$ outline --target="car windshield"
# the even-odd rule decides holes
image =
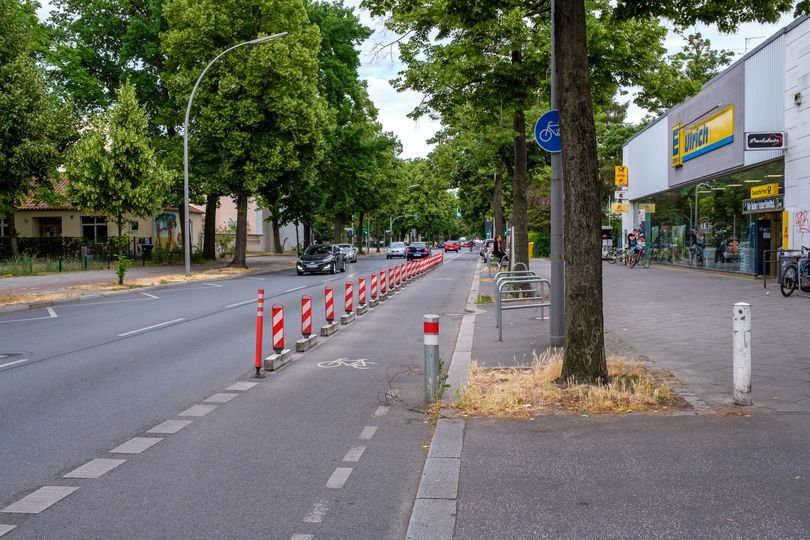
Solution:
[[[322,255],[331,253],[331,245],[326,244],[322,244],[316,245],[312,245],[308,246],[305,250],[303,254],[306,255]]]
[[[351,249],[353,247],[349,244],[337,244],[337,246],[343,250],[347,249]]]
[[[390,245],[391,248],[401,248],[405,246],[406,245],[402,242],[392,242]]]

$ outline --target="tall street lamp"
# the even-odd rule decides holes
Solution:
[[[389,220],[389,232],[391,235],[391,241],[393,241],[393,224],[397,219],[404,218],[413,217],[414,219],[418,219],[418,214],[412,214],[414,215],[407,214],[409,215],[402,215],[394,217],[390,217]]]
[[[248,45],[256,45],[268,42],[275,39],[286,37],[289,33],[284,32],[263,37],[237,44],[223,51],[210,62],[201,73],[194,86],[189,98],[185,115],[184,130],[184,208],[185,216],[184,239],[184,253],[185,275],[191,274],[191,261],[190,228],[191,222],[189,212],[188,145],[189,120],[192,103],[198,87],[205,74],[212,65],[223,56],[237,48]]]

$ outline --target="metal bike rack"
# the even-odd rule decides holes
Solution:
[[[521,262],[518,262],[513,265],[513,271],[518,271],[518,266],[522,266],[524,270],[522,271],[528,271],[528,267],[525,263]]]
[[[548,297],[547,293],[550,288],[550,282],[546,279],[535,276],[525,276],[523,277],[505,278],[496,285],[496,324],[498,328],[498,341],[502,341],[502,312],[505,310],[541,308],[541,318],[545,320],[545,307],[551,307],[551,303],[543,300]],[[539,282],[540,286],[539,296],[537,290],[533,285],[528,288],[512,289],[506,292],[510,293],[521,292],[533,292],[532,298],[539,298],[541,302],[523,303],[526,299],[520,298],[511,299],[509,298],[502,298],[504,291],[504,287],[511,284],[522,285],[532,285]],[[515,303],[515,305],[504,305],[504,303]]]

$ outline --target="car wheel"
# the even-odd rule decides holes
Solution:
[[[335,265],[332,265],[330,268],[329,273],[333,275],[336,273]]]
[[[346,263],[344,259],[342,266],[341,267],[341,272],[345,272],[346,270]]]
[[[297,273],[298,276],[300,276],[304,275],[304,272],[300,270],[298,270]]]
[[[389,259],[392,257],[389,255],[387,255],[386,258]]]

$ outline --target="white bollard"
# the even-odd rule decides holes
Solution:
[[[741,302],[733,304],[733,371],[734,405],[747,406],[753,404],[751,396],[751,307],[748,303]]]

